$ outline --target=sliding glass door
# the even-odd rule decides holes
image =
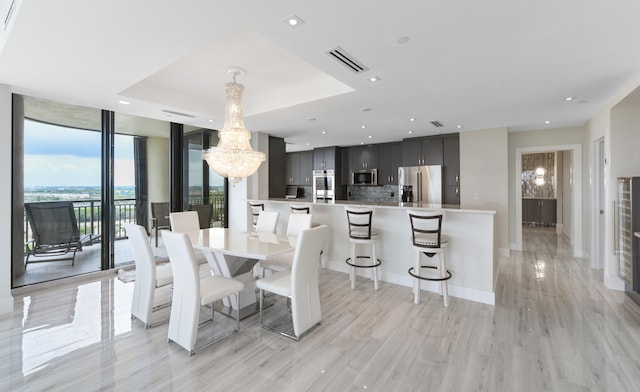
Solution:
[[[169,123],[79,106],[69,105],[31,97],[14,95],[14,106],[14,170],[12,189],[14,202],[12,225],[14,233],[12,247],[12,287],[18,287],[131,264],[133,259],[124,228],[124,223],[137,223],[150,230],[150,201],[169,201]]]

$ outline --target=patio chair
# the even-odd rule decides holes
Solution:
[[[213,218],[213,206],[210,204],[204,204],[200,205],[191,205],[188,210],[196,211],[198,212],[198,216],[200,229],[211,228],[211,222]]]
[[[164,229],[170,230],[169,213],[170,215],[170,206],[169,202],[152,202],[151,207],[152,219],[151,217],[152,225],[152,230],[156,229],[155,230],[155,246],[158,247],[158,231]]]
[[[83,246],[90,245],[100,237],[92,233],[84,235],[80,234],[72,202],[62,201],[48,202],[26,203],[25,208],[33,236],[32,240],[26,243],[26,253],[25,268],[28,263],[65,260],[72,260],[72,266],[74,265],[76,252],[81,251]],[[30,260],[30,256],[46,258],[39,260]],[[69,257],[58,257],[69,254]]]

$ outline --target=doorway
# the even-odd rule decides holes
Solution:
[[[523,251],[523,245],[522,229],[523,215],[522,204],[521,202],[523,194],[521,183],[522,175],[522,154],[555,151],[569,151],[571,154],[571,169],[569,177],[566,181],[570,181],[571,189],[571,195],[567,205],[570,209],[568,213],[572,228],[570,237],[570,241],[573,245],[573,257],[583,257],[582,246],[582,151],[581,145],[558,145],[554,146],[525,147],[516,149],[515,164],[515,230],[515,239],[514,250]]]

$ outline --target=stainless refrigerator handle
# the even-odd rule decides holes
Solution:
[[[417,178],[417,202],[422,202],[422,174],[421,172],[417,172],[416,174]]]
[[[618,216],[618,202],[614,200],[613,202],[614,220],[613,218],[614,230],[614,241],[613,254],[615,255],[619,255],[620,253],[619,242],[619,237]]]

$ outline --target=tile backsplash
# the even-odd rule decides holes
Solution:
[[[347,188],[347,200],[360,201],[385,202],[395,202],[399,201],[398,186],[396,185],[368,186],[358,185],[349,185]]]

